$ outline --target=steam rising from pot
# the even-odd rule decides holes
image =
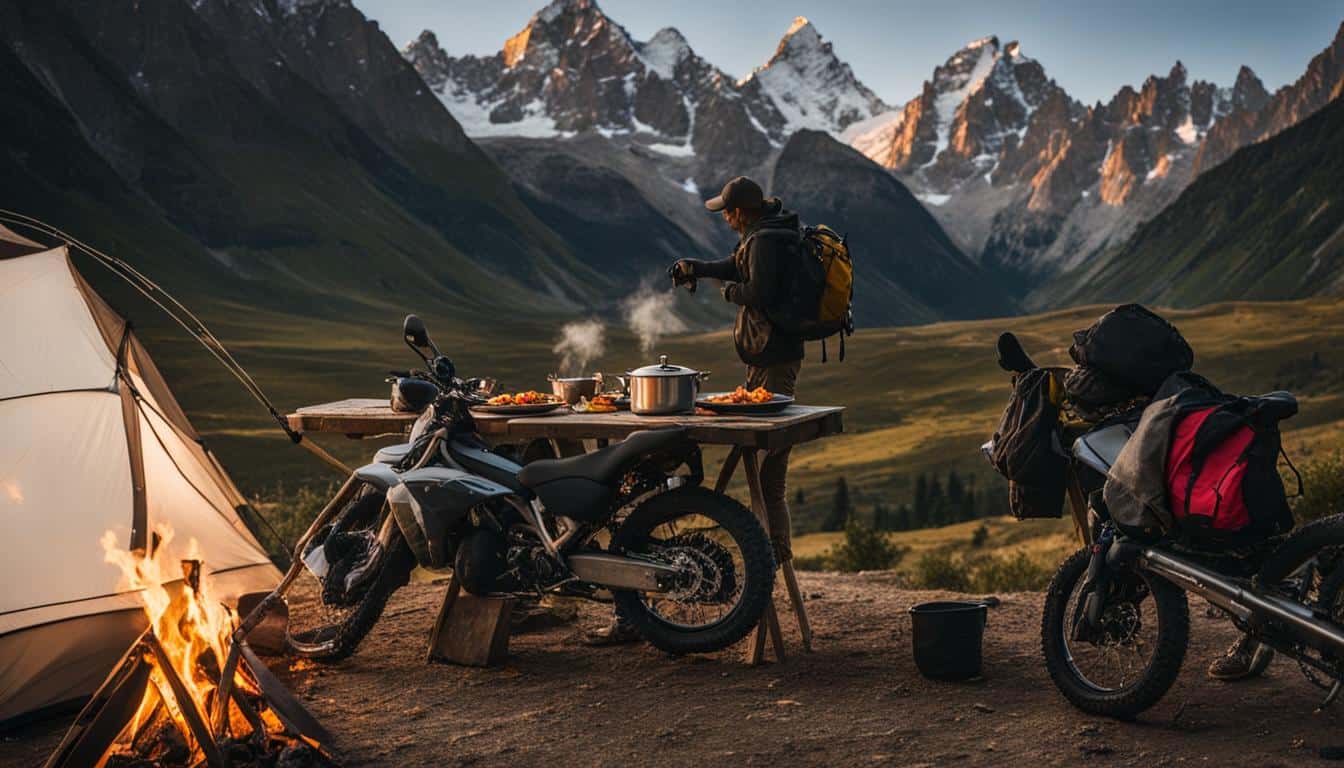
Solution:
[[[653,352],[659,339],[665,335],[687,331],[687,324],[674,312],[675,295],[670,292],[656,290],[649,286],[645,286],[622,301],[622,311],[627,324],[640,340],[641,351],[647,356]]]
[[[566,376],[577,376],[585,373],[590,363],[603,355],[605,351],[605,325],[600,319],[590,318],[567,323],[560,329],[560,337],[553,347],[553,352],[559,356],[559,374]]]

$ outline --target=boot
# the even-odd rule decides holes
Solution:
[[[638,631],[633,625],[623,622],[618,618],[613,618],[612,622],[606,626],[589,632],[583,638],[586,645],[597,647],[627,644],[639,642],[642,638]]]
[[[1230,682],[1254,678],[1264,673],[1273,658],[1273,650],[1247,636],[1241,636],[1223,655],[1212,662],[1207,671],[1208,676],[1214,679]]]

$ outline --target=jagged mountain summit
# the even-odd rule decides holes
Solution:
[[[1254,71],[1242,66],[1232,87],[1222,88],[1206,81],[1191,81],[1179,60],[1165,76],[1153,75],[1137,88],[1125,86],[1108,102],[1084,107],[1047,76],[1041,64],[1023,54],[1020,46],[990,37],[971,42],[936,69],[920,94],[895,115],[878,118],[845,136],[854,146],[901,177],[934,212],[961,247],[991,265],[1007,268],[1028,278],[1078,268],[1095,259],[1169,204],[1195,177],[1246,144],[1271,136],[1319,109],[1340,78],[1340,38],[1314,61],[1303,79],[1271,98]]]
[[[837,133],[859,123],[890,112],[891,108],[855,77],[850,67],[836,56],[830,43],[823,40],[813,24],[806,17],[798,16],[792,23],[769,60],[738,84],[746,88],[756,83],[785,121],[777,131],[789,134],[804,129]]]
[[[920,95],[906,104],[899,113],[891,113],[848,136],[853,145],[883,165],[917,182],[917,186],[935,201],[972,179],[990,183],[999,166],[1021,148],[1034,118],[1040,113],[1039,125],[1056,125],[1080,118],[1083,109],[1046,75],[1040,64],[1023,53],[1017,41],[1002,45],[997,37],[990,36],[969,43],[934,70],[932,79],[926,82]]]
[[[889,107],[859,80],[806,18],[795,19],[767,63],[738,81],[698,56],[677,29],[665,28],[646,41],[637,41],[590,0],[556,0],[532,16],[527,25],[492,56],[452,56],[441,48],[433,31],[425,31],[402,52],[472,136],[562,137],[585,131],[632,138],[653,151],[671,157],[693,157],[712,167],[717,159],[757,166],[795,131],[807,128],[835,133],[889,111]]]

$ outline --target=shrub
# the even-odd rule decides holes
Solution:
[[[1005,557],[990,557],[976,563],[970,579],[971,591],[979,593],[1037,591],[1046,588],[1052,575],[1050,568],[1034,560],[1024,552],[1018,552],[1013,555]]]
[[[889,570],[895,567],[907,553],[907,549],[891,542],[886,535],[851,519],[844,529],[845,537],[841,544],[831,548],[827,558],[832,568],[842,571],[852,572],[866,570]]]
[[[1022,552],[1007,556],[986,556],[970,559],[957,558],[948,552],[937,551],[925,554],[916,563],[913,576],[914,586],[919,588],[978,593],[1034,591],[1044,589],[1052,575],[1051,569]]]
[[[920,557],[915,565],[913,577],[915,586],[925,589],[938,589],[952,591],[965,592],[969,590],[969,580],[964,563],[945,552],[929,552]]]
[[[982,522],[973,532],[970,544],[974,548],[980,548],[984,546],[989,536],[989,528]]]
[[[1307,462],[1301,467],[1304,495],[1291,501],[1295,517],[1300,524],[1330,515],[1344,513],[1344,451],[1337,451]],[[1292,494],[1296,489],[1295,477],[1286,480],[1287,491]]]

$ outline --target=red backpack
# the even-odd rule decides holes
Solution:
[[[1271,536],[1291,529],[1293,520],[1276,462],[1282,450],[1278,422],[1296,412],[1296,402],[1288,395],[1256,398],[1235,398],[1216,403],[1205,401],[1193,405],[1177,418],[1168,451],[1166,473],[1169,508],[1182,533],[1192,538],[1230,538]]]

